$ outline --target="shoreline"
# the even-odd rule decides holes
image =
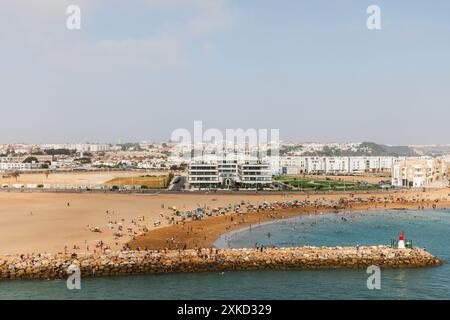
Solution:
[[[229,231],[222,234],[214,242],[212,247],[221,249],[234,248],[227,246],[227,241],[236,236],[244,232],[250,231],[254,228],[256,229],[262,227],[273,224],[276,224],[284,221],[287,222],[297,219],[301,218],[305,214],[299,214],[301,215],[296,215],[278,219],[265,221],[257,225],[250,225],[234,230]],[[325,215],[336,214],[341,214],[358,213],[362,215],[366,213],[378,213],[394,211],[420,212],[422,209],[406,208],[371,208],[364,211],[357,212],[360,210],[344,210],[337,212],[330,211],[323,213],[323,212],[315,214],[321,214]],[[450,203],[449,206],[438,207],[434,210],[450,210]]]
[[[308,213],[342,210],[364,210],[384,207],[383,201],[389,201],[386,207],[399,209],[403,207],[416,208],[423,205],[430,207],[439,199],[439,206],[448,202],[449,190],[445,189],[438,192],[380,193],[373,193],[357,195],[347,193],[343,194],[330,194],[298,195],[289,193],[277,195],[251,194],[247,195],[239,194],[222,195],[218,194],[154,194],[40,193],[17,192],[9,193],[0,192],[0,256],[39,253],[64,253],[88,254],[107,250],[113,251],[128,250],[127,243],[136,244],[148,235],[152,244],[148,248],[168,248],[181,249],[187,241],[187,248],[211,247],[221,234],[244,227],[264,222]],[[187,214],[200,208],[202,209],[200,221]],[[300,208],[289,208],[289,203],[300,202]],[[137,244],[144,250],[147,243]],[[235,214],[238,206],[242,214]],[[185,234],[190,227],[189,237]],[[408,201],[403,205],[401,199]],[[355,203],[359,200],[365,203]],[[311,205],[315,208],[305,208]]]
[[[204,220],[185,222],[182,226],[178,225],[174,225],[150,231],[139,236],[127,244],[133,249],[181,249],[214,248],[216,241],[226,234],[240,230],[245,230],[256,224],[266,223],[275,223],[286,219],[299,217],[308,214],[316,214],[334,212],[349,212],[361,211],[361,213],[378,210],[382,211],[389,210],[423,210],[418,208],[419,203],[414,202],[401,201],[392,203],[359,203],[341,208],[329,207],[308,207],[290,208],[273,211],[266,211],[238,214],[229,214],[221,216],[209,217]],[[432,209],[434,205],[436,209],[445,209],[450,208],[450,201],[446,200],[437,203],[433,201],[428,201],[420,202],[420,206],[426,209]],[[170,240],[176,240],[176,242]]]
[[[211,204],[215,206],[220,203],[213,199],[200,211],[211,215],[204,214],[200,220],[183,220],[170,209],[171,214],[166,216],[171,223],[143,233],[132,238],[124,249],[65,253],[12,254],[0,259],[0,278],[9,279],[47,279],[67,277],[68,267],[78,266],[83,276],[98,276],[184,272],[219,271],[226,270],[287,269],[360,268],[374,264],[387,268],[421,267],[440,265],[444,262],[421,248],[397,249],[385,246],[359,247],[312,247],[308,246],[297,248],[265,248],[219,249],[214,247],[214,243],[224,234],[248,230],[252,226],[259,226],[308,215],[357,212],[361,214],[374,211],[401,210],[445,209],[450,208],[450,201],[441,197],[431,200],[426,193],[427,199],[412,194],[409,198],[392,197],[378,198],[374,195],[367,199],[355,198],[319,197],[300,200],[291,197],[271,198],[272,202],[263,197],[247,198],[233,209],[217,211],[211,208]],[[207,197],[200,198],[195,197],[195,203],[206,202]],[[234,197],[227,200],[233,199],[235,204],[239,198]],[[66,209],[71,211],[72,204]],[[111,196],[104,199],[111,201]]]

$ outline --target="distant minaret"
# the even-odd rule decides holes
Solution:
[[[401,231],[399,238],[398,245],[398,249],[405,249],[404,233],[402,232]]]

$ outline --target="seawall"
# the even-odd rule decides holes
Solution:
[[[17,256],[0,258],[0,279],[49,279],[66,278],[75,265],[79,267],[82,277],[136,274],[143,274],[214,271],[267,269],[326,269],[349,268],[365,268],[371,265],[376,265],[382,268],[428,267],[439,265],[443,262],[426,251],[418,248],[399,250],[384,246],[373,246],[369,247],[312,247],[290,248],[266,248],[262,251],[257,249],[217,249],[150,251],[136,251],[116,252],[100,255],[73,256],[69,254],[61,254],[53,255],[47,254],[22,257]]]

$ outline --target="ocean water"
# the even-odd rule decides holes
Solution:
[[[450,210],[426,210],[424,211],[390,211],[363,213],[324,214],[324,215],[300,217],[252,228],[229,236],[229,244],[234,247],[252,247],[258,245],[287,247],[309,245],[321,246],[370,245],[388,244],[404,230],[407,239],[412,239],[415,246],[424,247],[435,255],[444,260],[444,265],[432,268],[381,270],[381,290],[368,290],[366,284],[368,274],[363,270],[310,270],[226,272],[222,274],[217,272],[204,273],[128,276],[120,277],[82,278],[81,290],[68,290],[65,280],[40,280],[0,281],[0,299],[450,299]],[[222,239],[218,244],[226,244]]]

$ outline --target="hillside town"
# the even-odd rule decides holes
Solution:
[[[16,189],[57,188],[44,183],[21,184],[11,179],[29,173],[42,173],[46,175],[53,173],[76,172],[129,171],[156,172],[160,174],[177,173],[171,177],[181,179],[182,189],[194,190],[217,189],[234,189],[278,190],[283,186],[288,186],[279,177],[325,176],[340,181],[342,176],[367,177],[379,177],[383,184],[390,187],[413,188],[445,188],[449,186],[450,163],[450,154],[427,155],[408,147],[398,147],[394,149],[404,155],[390,155],[395,147],[381,147],[368,144],[309,143],[304,144],[282,143],[278,153],[260,155],[258,152],[247,152],[244,147],[235,147],[232,152],[219,155],[207,153],[188,158],[180,157],[177,144],[170,142],[159,143],[143,142],[144,143],[104,144],[90,143],[68,144],[0,144],[0,171],[3,176],[2,189],[14,188]],[[71,184],[70,189],[105,189],[100,185],[94,186],[86,180],[82,185]],[[142,189],[137,185],[129,185],[127,189]],[[329,156],[337,151],[346,155]],[[57,189],[63,189],[68,187],[60,184]],[[5,182],[9,176],[11,183]]]

